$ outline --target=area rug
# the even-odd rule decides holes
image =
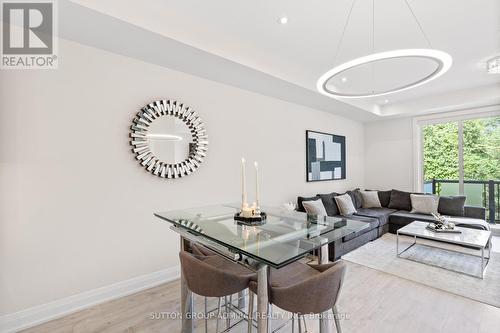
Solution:
[[[402,254],[403,258],[397,258],[396,253],[396,234],[385,234],[380,238],[361,247],[341,257],[345,260],[416,282],[488,304],[500,308],[500,253],[491,252],[491,257],[483,279],[462,274],[455,271],[465,272],[469,274],[480,274],[480,259],[469,254],[479,254],[479,251],[452,245],[418,239],[417,244]],[[413,242],[413,238],[400,235],[400,251],[407,247]],[[466,254],[448,251],[452,249],[466,252]],[[452,271],[429,265],[437,265],[454,271]],[[430,244],[441,247],[433,249]],[[423,261],[428,264],[412,261],[414,260]]]

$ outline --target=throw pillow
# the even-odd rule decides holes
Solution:
[[[312,215],[316,215],[327,216],[327,213],[323,204],[321,200],[312,200],[310,201],[303,201],[302,203],[307,213],[308,214]]]
[[[438,211],[439,213],[444,215],[459,216],[464,216],[464,208],[466,196],[442,196],[439,198]]]
[[[393,189],[391,192],[390,201],[388,207],[394,209],[405,210],[410,212],[411,208],[410,192],[406,192]]]
[[[351,196],[352,201],[355,208],[361,208],[362,206],[363,199],[361,195],[360,190],[361,189],[357,188],[355,190],[345,192],[350,196]]]
[[[333,193],[327,194],[318,194],[318,195],[321,199],[326,211],[328,215],[328,216],[332,216],[339,215],[339,211],[336,203],[334,197],[339,194],[334,192]]]
[[[378,192],[379,200],[381,204],[382,207],[388,207],[388,206],[390,202],[391,190],[387,190],[389,191],[377,191]],[[365,189],[367,190],[365,191],[376,191],[376,190]]]
[[[317,200],[321,199],[317,196],[313,197],[305,197],[299,196],[297,199],[297,210],[301,212],[306,212],[304,207],[302,203],[305,201]]]
[[[382,207],[387,207],[389,204],[392,191],[390,190],[386,191],[378,191],[378,194],[380,202]]]
[[[412,209],[409,213],[433,214],[437,214],[438,206],[438,197],[435,195],[429,195],[411,194],[410,196]]]
[[[362,203],[362,208],[379,208],[381,207],[381,203],[379,199],[378,192],[376,191],[360,191],[361,197],[362,195],[362,199],[363,205]]]
[[[350,215],[357,212],[357,211],[354,206],[352,199],[348,194],[343,194],[345,195],[340,195],[335,197],[335,200],[339,209],[341,215],[345,216]]]

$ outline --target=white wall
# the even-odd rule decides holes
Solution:
[[[298,194],[314,194],[319,192],[340,191],[364,185],[364,131],[363,124],[320,111],[266,97],[74,43],[61,40],[59,70],[2,71],[0,78],[0,272],[0,315],[14,312],[178,264],[178,238],[165,224],[152,216],[153,212],[165,210],[227,202],[239,200],[239,163],[241,156],[260,162],[262,200],[271,205],[295,199]],[[131,120],[140,107],[154,100],[163,98],[175,98],[195,108],[205,120],[210,140],[208,159],[195,174],[179,180],[165,180],[149,174],[135,161],[128,144],[128,131]],[[329,132],[347,136],[347,181],[305,183],[305,129]]]
[[[413,190],[413,176],[414,178],[413,163],[412,122],[411,118],[402,118],[400,119],[392,119],[379,121],[365,124],[365,184],[366,188],[384,190],[392,188],[409,191]]]

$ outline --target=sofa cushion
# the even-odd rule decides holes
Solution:
[[[381,208],[381,204],[378,196],[378,192],[376,191],[360,191],[361,195],[363,199],[362,206],[361,208]]]
[[[366,191],[377,191],[378,197],[379,195],[379,200],[381,204],[382,207],[388,207],[388,206],[390,202],[390,198],[392,191],[392,190],[383,191],[379,191],[375,190],[366,189]]]
[[[467,217],[476,218],[485,220],[486,218],[486,210],[484,207],[468,206],[464,206],[464,216]]]
[[[356,209],[362,207],[363,199],[360,192],[360,188],[356,188],[355,190],[345,192],[352,198],[352,200],[353,204]]]
[[[309,200],[307,201],[303,201],[302,204],[304,207],[308,215],[309,214],[310,215],[327,216],[327,213],[323,204],[321,200]]]
[[[340,254],[338,255],[342,256],[364,245],[365,244],[378,238],[378,229],[373,229],[352,239],[348,241],[344,241],[340,242],[340,251],[334,250],[336,251],[335,255]]]
[[[411,209],[410,213],[431,214],[437,214],[438,202],[439,198],[435,195],[423,194],[411,194],[410,196],[412,209]]]
[[[443,215],[460,216],[464,216],[464,208],[466,197],[464,196],[441,196],[439,199],[438,212]]]
[[[411,213],[408,211],[401,210],[396,212],[389,215],[389,223],[401,226],[404,226],[416,220],[421,221],[430,222],[434,221],[434,219],[432,215],[423,214]]]
[[[299,196],[297,199],[297,210],[301,212],[306,212],[304,207],[302,203],[303,201],[318,200],[321,198],[319,196],[309,197],[305,197]]]
[[[318,194],[322,201],[328,215],[329,216],[339,215],[340,214],[334,197],[339,194],[333,192],[329,194]]]
[[[382,207],[388,207],[389,203],[390,203],[390,199],[392,191],[390,190],[386,191],[378,191],[378,194],[380,202]]]
[[[447,221],[453,223],[457,226],[462,227],[466,227],[475,229],[486,230],[490,230],[490,224],[483,219],[472,218],[468,217],[458,217],[454,216],[456,217],[447,217]]]
[[[401,191],[393,189],[391,192],[390,201],[388,208],[401,210],[410,211],[411,207],[410,192]]]
[[[378,227],[379,225],[378,219],[374,218],[371,218],[362,216],[350,215],[348,218],[362,222],[368,224],[368,227],[357,232],[349,234],[343,237],[343,241],[346,242],[353,239],[374,229]]]
[[[381,207],[383,208],[371,208],[367,209],[363,208],[358,209],[356,214],[354,215],[361,216],[375,218],[377,218],[379,222],[379,226],[386,225],[389,221],[389,215],[397,211],[398,210],[386,208]]]
[[[336,196],[334,198],[339,209],[341,215],[345,216],[350,215],[356,212],[356,210],[353,202],[352,197],[347,194]]]

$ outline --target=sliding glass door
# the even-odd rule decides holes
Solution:
[[[459,186],[458,131],[458,123],[442,123],[429,125],[423,127],[424,190],[427,193],[436,193],[444,195],[456,195],[460,193]],[[451,182],[443,182],[440,180],[446,180]]]
[[[492,117],[460,120],[427,124],[421,127],[422,146],[423,188],[425,193],[436,193],[440,195],[455,195],[462,194],[467,196],[466,205],[483,206],[488,208],[487,217],[490,222],[500,221],[500,116]]]

